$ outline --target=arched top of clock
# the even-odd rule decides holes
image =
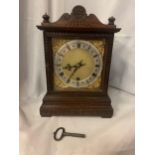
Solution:
[[[122,29],[118,28],[117,29],[115,23],[114,25],[115,18],[113,17],[111,17],[107,20],[109,21],[108,24],[104,24],[99,21],[97,17],[93,14],[91,14],[87,15],[85,8],[83,6],[77,5],[72,10],[71,14],[65,13],[60,17],[60,19],[55,22],[50,23],[49,18],[50,18],[47,14],[43,15],[43,21],[41,25],[37,26],[39,29],[47,31],[65,31],[69,32],[78,31],[100,32],[106,32],[113,33],[118,32]]]

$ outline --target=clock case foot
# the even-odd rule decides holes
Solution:
[[[50,95],[46,95],[43,100],[43,103],[40,108],[40,113],[42,117],[61,116],[99,116],[105,118],[111,118],[113,114],[113,109],[111,105],[111,101],[109,97],[108,96],[96,97],[71,97],[73,98],[69,97],[51,97]]]

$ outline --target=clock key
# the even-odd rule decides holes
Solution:
[[[59,127],[54,133],[54,138],[56,141],[60,141],[61,140],[66,136],[77,137],[81,138],[85,138],[87,136],[84,134],[78,133],[74,133],[66,132],[64,127]]]

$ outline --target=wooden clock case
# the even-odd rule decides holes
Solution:
[[[107,93],[108,85],[109,74],[111,61],[112,49],[113,43],[114,33],[120,31],[120,28],[116,28],[114,24],[115,18],[113,17],[109,18],[109,24],[102,24],[97,18],[94,14],[87,15],[85,8],[81,6],[75,6],[73,9],[71,14],[66,13],[62,15],[58,21],[51,23],[49,21],[49,17],[47,14],[43,15],[43,21],[41,25],[37,26],[39,30],[43,30],[44,39],[45,57],[46,67],[47,89],[47,93],[43,99],[43,103],[40,108],[40,112],[41,116],[49,117],[52,116],[99,116],[108,118],[112,117],[113,113],[113,109],[111,105],[111,101]],[[51,43],[53,38],[59,38],[82,39],[106,39],[107,43],[105,49],[105,53],[103,59],[103,70],[101,74],[101,82],[102,82],[100,91],[91,91],[93,92],[87,91],[83,92],[77,91],[55,91],[54,89],[53,76],[54,72],[53,57],[52,47]]]

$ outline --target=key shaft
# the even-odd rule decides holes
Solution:
[[[85,134],[75,133],[64,132],[63,135],[64,136],[69,136],[76,137],[85,138],[87,136]]]

